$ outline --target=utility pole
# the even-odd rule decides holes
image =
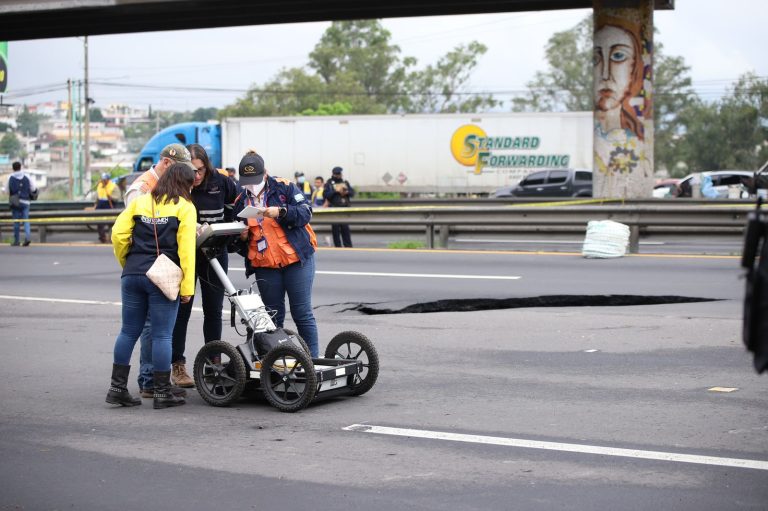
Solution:
[[[74,181],[73,168],[74,164],[73,159],[73,128],[72,124],[73,118],[72,89],[72,81],[68,79],[67,81],[68,97],[68,126],[69,172],[69,201],[73,200],[74,192]]]
[[[84,135],[85,145],[85,160],[84,172],[88,187],[90,187],[90,179],[91,175],[90,170],[90,106],[91,100],[89,96],[88,56],[88,37],[87,34],[84,38],[84,84],[85,106],[85,131]]]

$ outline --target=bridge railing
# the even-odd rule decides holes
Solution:
[[[690,204],[660,205],[572,203],[568,205],[546,204],[490,204],[486,202],[485,206],[454,204],[446,206],[419,205],[396,207],[381,206],[340,208],[316,208],[311,224],[321,226],[341,223],[356,226],[370,226],[395,232],[405,228],[422,230],[428,249],[438,245],[445,246],[450,233],[458,231],[487,230],[510,228],[535,230],[563,228],[574,229],[585,228],[589,220],[613,220],[630,226],[630,253],[639,252],[639,237],[641,228],[673,227],[684,233],[711,229],[731,233],[741,233],[746,223],[746,216],[753,207],[749,204],[718,203],[706,205]],[[59,227],[94,228],[99,224],[112,224],[120,210],[58,211],[32,210],[29,222],[37,232],[40,242],[45,242],[50,231]],[[0,231],[13,228],[9,212],[0,212]]]

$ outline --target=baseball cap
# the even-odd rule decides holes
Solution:
[[[110,174],[105,172],[101,174],[101,179],[110,179],[111,175]]]
[[[186,163],[193,171],[197,170],[191,162],[191,155],[188,149],[183,145],[179,143],[173,143],[164,147],[160,154],[160,158],[168,158],[180,163]]]
[[[343,170],[342,168],[337,166],[332,169],[332,174],[337,174],[335,175],[342,174]]]
[[[239,167],[240,185],[257,185],[262,182],[265,174],[265,167],[263,158],[255,152],[248,152],[241,160]]]
[[[299,178],[297,177],[304,176],[304,173],[299,171],[297,171],[294,173],[294,177]]]

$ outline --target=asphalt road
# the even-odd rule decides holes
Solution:
[[[156,411],[149,406],[117,410],[105,404],[114,339],[120,327],[119,272],[108,246],[33,246],[25,248],[0,247],[0,344],[4,370],[0,374],[0,509],[235,509],[446,509],[768,509],[768,396],[740,343],[742,282],[736,257],[637,256],[613,260],[586,260],[574,254],[526,254],[491,251],[429,252],[324,249],[319,252],[314,301],[323,346],[336,331],[359,330],[374,340],[383,364],[377,385],[364,396],[319,402],[296,414],[282,414],[259,400],[245,400],[230,408],[211,408],[194,393],[185,407]],[[358,305],[394,309],[434,300],[527,298],[551,295],[580,295],[587,304],[592,296],[610,294],[710,298],[707,302],[636,306],[527,308],[422,314],[366,315],[351,309]],[[202,344],[200,312],[193,314],[187,348],[190,360]],[[230,272],[237,286],[247,285],[235,259]],[[236,334],[225,326],[225,339],[236,340]],[[717,393],[713,387],[737,390]]]

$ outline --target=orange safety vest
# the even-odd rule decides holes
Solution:
[[[263,218],[260,224],[257,219],[248,218],[249,229],[251,233],[248,251],[248,257],[253,267],[280,268],[300,261],[298,254],[288,241],[285,232],[275,219]],[[257,245],[262,239],[267,239],[267,248],[263,251],[259,251]]]

